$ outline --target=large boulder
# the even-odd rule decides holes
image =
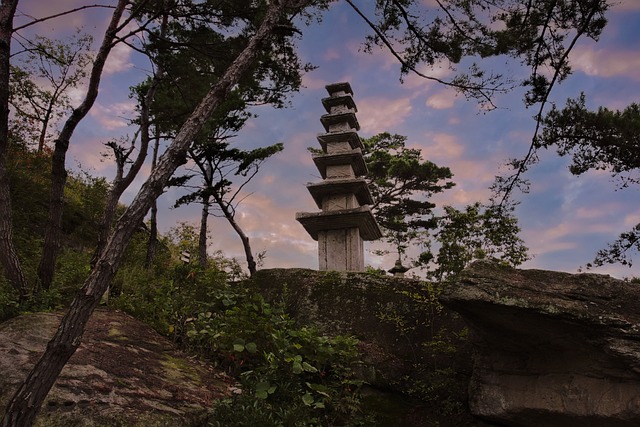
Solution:
[[[470,406],[473,414],[500,425],[529,427],[579,427],[586,426],[609,427],[640,426],[640,287],[636,284],[619,280],[604,275],[563,273],[537,270],[519,270],[484,261],[475,263],[464,271],[458,283],[450,287],[441,297],[442,303],[462,314],[470,329],[470,338],[475,350],[474,366],[470,386]]]
[[[354,272],[319,271],[306,269],[270,269],[258,271],[246,285],[254,286],[270,301],[285,303],[287,312],[300,324],[314,326],[327,335],[353,335],[358,338],[364,364],[359,372],[369,386],[365,390],[367,408],[375,413],[385,427],[402,427],[425,426],[460,427],[486,425],[475,421],[466,410],[466,390],[471,368],[471,352],[466,339],[464,322],[455,312],[443,309],[436,299],[439,289],[420,280]]]
[[[36,422],[36,426],[136,426],[153,427],[189,426],[198,421],[215,400],[229,394],[231,381],[222,373],[176,350],[175,346],[148,326],[119,311],[100,309],[94,313],[87,326],[82,343],[65,367],[48,396]],[[35,363],[58,327],[62,315],[54,313],[37,313],[17,317],[0,324],[0,415],[4,410],[9,400]]]
[[[459,316],[450,311],[443,312],[435,297],[434,290],[421,280],[354,272],[319,271],[306,269],[267,269],[258,271],[250,280],[269,301],[284,302],[287,312],[301,324],[314,326],[327,335],[354,335],[359,339],[369,368],[367,380],[379,387],[403,391],[407,378],[412,377],[418,367],[450,367],[470,359],[469,353],[442,350],[426,344],[438,339],[451,339],[455,344],[464,345],[454,334],[465,327]]]

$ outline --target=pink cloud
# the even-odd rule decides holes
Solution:
[[[129,123],[128,121],[132,118],[135,108],[135,103],[130,100],[108,105],[103,105],[99,103],[94,104],[93,108],[91,109],[90,114],[102,126],[107,130],[123,130],[127,128]]]
[[[364,98],[357,101],[359,113],[358,114],[359,122],[361,126],[363,135],[371,135],[390,130],[402,123],[412,112],[412,108],[409,98],[403,98],[393,99],[374,97]]]
[[[131,48],[123,43],[116,44],[110,53],[104,69],[104,76],[125,71],[133,67],[133,63],[131,61],[131,55],[133,51]]]
[[[574,69],[581,71],[588,75],[608,78],[622,76],[636,80],[640,80],[640,76],[637,71],[640,67],[640,58],[635,51],[630,50],[600,49],[594,49],[584,46],[578,46],[572,55],[572,62]]]
[[[618,0],[612,4],[612,10],[616,12],[627,11],[640,11],[640,3],[636,0]]]
[[[324,54],[322,55],[322,59],[326,61],[331,61],[340,59],[342,56],[339,50],[334,47],[330,47],[324,51]]]
[[[433,95],[428,97],[425,103],[427,107],[429,107],[437,110],[448,109],[453,108],[455,104],[457,96],[455,91],[445,89]]]

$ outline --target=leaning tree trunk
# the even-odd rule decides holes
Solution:
[[[158,230],[157,227],[157,214],[158,210],[157,205],[157,200],[153,200],[150,210],[150,228],[149,239],[147,244],[147,248],[144,267],[149,270],[153,264],[156,254]],[[152,158],[151,171],[156,168],[160,137],[156,134]]]
[[[28,294],[28,287],[13,242],[13,227],[9,176],[7,168],[8,161],[9,107],[9,86],[11,42],[13,19],[18,1],[3,1],[0,7],[0,259],[6,278],[17,291],[19,295],[20,301],[24,301]]]
[[[105,34],[104,38],[93,65],[85,98],[81,105],[72,112],[55,142],[52,160],[50,203],[47,225],[45,232],[42,256],[38,269],[39,285],[48,290],[52,282],[59,250],[62,231],[62,218],[64,207],[64,188],[66,184],[67,174],[65,163],[70,140],[77,126],[90,110],[96,100],[102,72],[107,58],[114,44],[114,40],[119,29],[118,25],[129,0],[119,0]]]
[[[122,260],[125,249],[133,234],[154,200],[161,194],[168,181],[185,156],[188,147],[212,113],[225,99],[233,87],[249,69],[260,51],[261,45],[272,33],[274,28],[282,17],[289,3],[285,0],[270,2],[262,24],[247,46],[237,57],[219,81],[207,94],[185,123],[133,201],[118,221],[100,258],[71,305],[69,311],[64,317],[54,337],[49,343],[44,353],[24,382],[20,386],[10,402],[1,424],[2,427],[16,426],[27,427],[32,425],[45,397],[68,360],[80,344],[87,321],[116,273]]]
[[[163,73],[163,68],[158,66],[147,92],[141,101],[140,128],[140,145],[138,154],[125,175],[125,167],[137,138],[133,138],[131,151],[119,158],[116,154],[117,172],[108,195],[107,201],[102,219],[101,219],[98,237],[98,243],[93,256],[91,264],[93,266],[107,242],[120,198],[126,189],[130,186],[142,167],[146,159],[149,145],[150,137],[149,110]],[[168,22],[167,14],[165,12],[160,31],[160,38],[163,39],[165,35]]]
[[[214,195],[215,200],[229,223],[238,235],[242,243],[250,276],[253,276],[257,271],[257,265],[253,256],[249,238],[244,232],[240,226],[235,220],[235,217],[229,208],[229,204],[222,199],[219,195]]]

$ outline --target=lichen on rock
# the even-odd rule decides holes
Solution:
[[[81,345],[65,367],[48,396],[36,420],[36,426],[46,427],[61,426],[151,426],[175,427],[187,425],[200,417],[216,399],[229,394],[229,386],[233,383],[225,374],[178,351],[175,346],[148,326],[119,311],[100,309],[94,313],[87,326]],[[61,318],[61,313],[36,313],[16,317],[0,324],[0,373],[0,408],[4,408],[20,383],[37,360],[56,330]]]

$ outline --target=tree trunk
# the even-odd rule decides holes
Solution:
[[[157,227],[157,200],[153,200],[150,211],[150,231],[145,261],[145,269],[150,269],[153,264],[155,257],[157,245],[157,236],[158,232]],[[156,166],[159,147],[160,136],[156,135],[152,159],[151,170],[154,170]]]
[[[205,196],[202,201],[203,206],[202,209],[198,243],[199,265],[201,268],[206,269],[208,265],[207,246],[208,216],[209,218],[209,196]]]
[[[162,67],[158,67],[151,84],[141,102],[140,129],[140,146],[138,154],[127,173],[125,175],[125,166],[131,152],[135,144],[136,137],[133,138],[131,150],[120,159],[116,154],[116,159],[118,171],[111,187],[105,208],[104,214],[101,220],[97,246],[92,261],[92,266],[97,260],[106,243],[108,237],[110,233],[118,202],[121,196],[124,192],[131,184],[140,170],[146,159],[150,140],[149,127],[149,110],[151,103],[154,99],[157,87],[163,74]],[[168,20],[166,13],[163,18],[160,33],[160,38],[164,38]]]
[[[98,95],[98,91],[101,75],[107,58],[114,44],[119,22],[128,3],[128,0],[119,0],[105,34],[104,38],[93,65],[85,98],[81,105],[73,111],[56,140],[52,160],[50,203],[47,225],[44,238],[43,251],[38,270],[39,281],[42,288],[47,289],[51,286],[60,245],[62,220],[64,204],[64,188],[66,183],[67,175],[65,164],[67,150],[72,136],[78,124],[86,115],[93,105]]]
[[[250,276],[253,276],[257,270],[257,265],[253,256],[249,238],[244,232],[240,226],[235,220],[235,217],[229,208],[229,204],[222,199],[219,195],[214,195],[215,200],[227,220],[240,238],[243,246]]]
[[[256,273],[257,269],[257,265],[253,256],[250,244],[249,238],[243,231],[237,223],[234,218],[228,219],[231,225],[239,236],[242,242],[244,250],[250,276],[252,276]]]
[[[175,138],[130,205],[118,221],[99,260],[71,305],[69,312],[63,319],[54,338],[50,341],[43,355],[11,400],[1,424],[2,427],[16,426],[23,427],[31,426],[43,401],[63,367],[79,345],[87,322],[120,265],[126,247],[137,227],[153,202],[162,192],[168,181],[185,156],[188,147],[211,114],[225,100],[232,88],[249,69],[259,52],[262,44],[271,34],[276,25],[282,17],[289,2],[282,0],[270,2],[266,15],[258,31],[251,39],[249,43],[227,70],[218,83],[212,88],[182,127]]]
[[[54,97],[49,105],[44,117],[40,134],[38,144],[37,152],[42,153],[44,149],[48,124],[52,113],[53,107],[53,103],[56,98]]]
[[[121,180],[115,179],[107,195],[105,206],[98,228],[98,239],[96,247],[90,263],[91,267],[94,267],[98,260],[101,252],[105,247],[109,237],[113,221],[116,211],[118,201],[125,188],[122,188]]]
[[[3,1],[0,7],[0,259],[6,278],[17,291],[21,302],[28,297],[28,289],[27,282],[21,267],[13,242],[13,229],[10,187],[7,165],[8,161],[9,107],[9,85],[11,40],[14,16],[18,1]]]

